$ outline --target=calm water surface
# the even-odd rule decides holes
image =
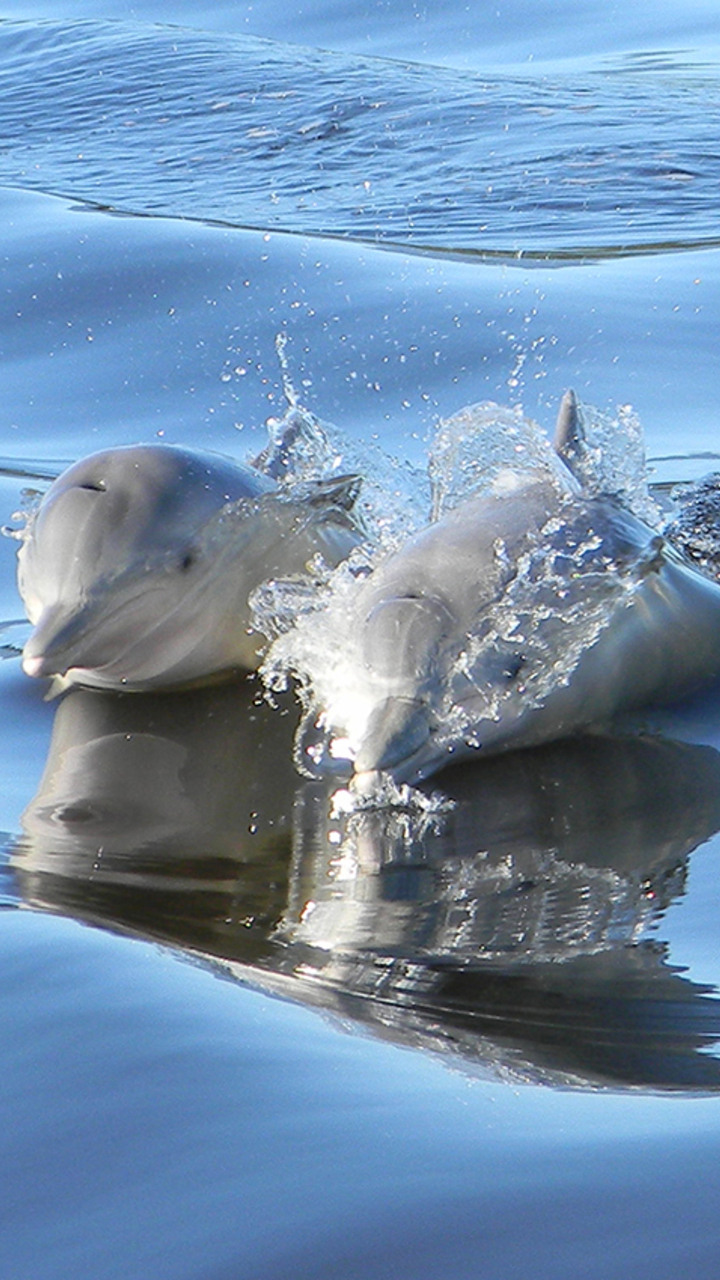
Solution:
[[[449,772],[428,787],[453,801],[429,815],[338,812],[330,788],[305,781],[292,768],[293,709],[264,706],[254,683],[173,697],[116,697],[75,692],[55,704],[21,674],[14,649],[23,635],[11,538],[0,540],[3,861],[0,870],[0,1273],[4,1280],[270,1280],[291,1275],[316,1280],[577,1280],[715,1278],[720,1264],[718,917],[720,906],[720,694],[648,717],[634,737],[600,735]],[[221,4],[7,3],[0,8],[0,500],[5,520],[65,462],[108,444],[163,438],[247,457],[265,442],[265,420],[284,408],[276,335],[285,334],[291,375],[304,403],[355,441],[421,463],[434,420],[478,399],[519,404],[549,427],[565,386],[602,408],[631,403],[642,418],[658,481],[690,480],[717,466],[720,375],[717,358],[720,21],[710,0],[678,6],[526,3]]]

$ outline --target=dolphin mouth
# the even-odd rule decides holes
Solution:
[[[22,667],[26,674],[33,677],[49,677],[64,674],[70,664],[70,653],[89,626],[89,610],[85,607],[70,613],[56,605],[44,609],[23,648]]]
[[[198,629],[176,626],[177,613],[187,604],[187,597],[147,624],[149,587],[144,583],[134,593],[118,598],[109,609],[108,598],[90,599],[71,612],[52,605],[43,612],[23,649],[22,668],[27,675],[37,678],[70,677],[70,683],[92,684],[102,687],[122,685],[132,689],[134,681],[143,684],[155,676],[158,665],[167,666],[168,643],[174,648],[176,661],[185,657],[199,639]],[[161,643],[157,635],[163,631]],[[77,673],[75,680],[70,673]]]
[[[465,751],[456,755],[452,745],[440,745],[429,732],[427,739],[415,750],[392,763],[373,766],[369,761],[361,759],[362,767],[358,767],[357,761],[350,788],[359,795],[372,795],[379,787],[383,777],[390,778],[397,785],[417,786],[432,776],[451,766],[467,756]],[[481,755],[481,748],[477,747],[477,754]]]

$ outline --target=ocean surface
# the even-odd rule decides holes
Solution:
[[[20,671],[17,650],[27,630],[15,584],[16,540],[0,538],[0,828],[0,1278],[12,1280],[518,1280],[715,1279],[720,1270],[720,689],[648,717],[633,736],[602,734],[456,769],[433,781],[425,811],[344,812],[329,785],[300,778],[291,760],[295,709],[264,703],[257,682],[163,697],[73,693],[54,703]],[[5,524],[68,462],[107,445],[160,439],[252,458],[286,404],[278,338],[296,395],[355,451],[422,468],[435,422],[478,400],[521,407],[550,431],[565,388],[610,414],[631,405],[644,427],[652,479],[663,491],[719,468],[720,18],[715,0],[626,5],[560,0],[428,3],[394,0],[190,4],[5,0],[0,9],[0,523]]]

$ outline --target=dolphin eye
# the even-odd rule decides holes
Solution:
[[[526,660],[523,654],[509,654],[505,660],[503,673],[508,681],[511,682],[517,678],[525,664]]]
[[[182,571],[187,571],[195,564],[195,556],[192,552],[188,551],[183,556],[180,562],[180,567]]]

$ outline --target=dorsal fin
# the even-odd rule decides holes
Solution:
[[[556,453],[582,487],[586,486],[588,482],[587,466],[588,458],[588,449],[582,410],[575,393],[572,389],[568,389],[562,397],[558,412],[553,443]]]
[[[556,452],[567,462],[577,454],[585,438],[576,395],[572,389],[568,389],[564,394],[561,400],[557,417],[553,444]]]
[[[308,498],[312,506],[326,506],[350,512],[354,507],[359,494],[363,478],[356,474],[349,474],[311,482],[308,486]]]

